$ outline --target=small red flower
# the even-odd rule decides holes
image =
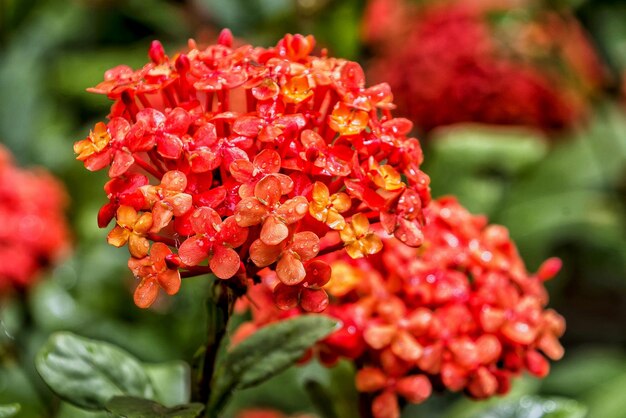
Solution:
[[[179,256],[185,265],[194,266],[199,264],[208,257],[211,269],[216,276],[222,279],[227,279],[235,275],[240,267],[240,259],[238,254],[233,248],[239,247],[246,241],[249,230],[239,227],[232,216],[222,221],[221,217],[214,209],[202,207],[195,210],[191,218],[192,227],[196,235],[189,238],[182,243],[179,249]]]

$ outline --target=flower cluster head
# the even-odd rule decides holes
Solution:
[[[41,169],[27,170],[16,166],[8,150],[0,145],[0,217],[2,221],[0,225],[0,267],[0,295],[12,289],[23,289],[31,285],[41,270],[56,263],[69,249],[69,230],[64,213],[67,202],[66,193],[61,183],[50,174]]]
[[[128,264],[139,281],[134,300],[139,307],[150,307],[161,289],[171,295],[178,291],[182,277],[211,272],[220,279],[244,282],[247,278],[258,279],[260,271],[274,271],[281,284],[274,289],[275,300],[287,309],[299,305],[313,311],[323,310],[329,299],[323,287],[330,277],[331,267],[319,257],[345,249],[354,258],[375,254],[382,248],[381,236],[394,235],[406,245],[416,247],[422,243],[422,207],[429,202],[429,178],[419,169],[423,158],[418,140],[407,136],[413,127],[409,120],[392,117],[392,93],[385,82],[367,88],[362,68],[355,62],[312,54],[315,42],[312,36],[287,35],[273,47],[232,46],[232,35],[225,29],[215,45],[200,49],[192,40],[187,51],[168,57],[157,40],[149,48],[150,63],[137,71],[122,65],[105,72],[104,81],[89,90],[114,100],[108,122],[98,122],[87,137],[73,145],[78,159],[91,171],[108,168],[110,179],[104,187],[109,201],[99,211],[98,221],[101,228],[116,220],[107,240],[117,247],[128,245],[131,257]]]
[[[550,132],[572,126],[587,113],[590,97],[599,90],[605,79],[604,70],[590,40],[574,17],[565,11],[552,11],[538,7],[531,1],[511,2],[449,0],[419,7],[406,0],[370,0],[364,19],[364,37],[375,52],[370,74],[373,79],[385,79],[396,93],[397,108],[425,131],[444,125],[463,122],[532,126]]]
[[[345,256],[329,255],[326,259],[332,267],[331,279],[324,288],[332,296],[326,314],[338,318],[344,326],[314,348],[322,362],[331,364],[340,357],[354,360],[357,367],[356,388],[370,397],[374,418],[399,417],[399,397],[410,403],[419,403],[427,399],[433,390],[462,391],[474,398],[484,398],[508,392],[511,378],[524,370],[543,378],[549,371],[548,359],[559,360],[564,353],[558,339],[564,331],[564,319],[553,310],[545,308],[548,298],[543,282],[554,276],[560,269],[560,259],[548,259],[534,275],[528,273],[505,227],[488,224],[484,217],[472,215],[452,198],[442,198],[432,202],[425,210],[424,245],[418,249],[410,248],[393,238],[384,241],[384,249],[374,257],[355,260]],[[238,341],[265,325],[302,312],[296,309],[282,313],[262,303],[277,280],[271,278],[251,294],[253,320],[243,325],[234,337]]]

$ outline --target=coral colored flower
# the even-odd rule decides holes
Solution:
[[[196,234],[182,243],[179,249],[179,256],[186,265],[193,266],[197,265],[208,256],[211,269],[216,276],[223,279],[227,279],[235,275],[240,267],[240,259],[238,253],[232,249],[239,246],[247,240],[248,230],[240,227],[232,216],[223,220],[215,210],[205,207],[197,208],[191,218],[192,227]]]
[[[472,215],[452,198],[442,198],[431,202],[425,211],[424,245],[418,249],[408,247],[396,239],[385,239],[383,248],[375,257],[352,259],[346,254],[330,254],[325,259],[332,268],[332,274],[323,287],[331,296],[325,312],[341,321],[343,327],[319,343],[313,350],[324,364],[332,364],[339,356],[352,360],[357,364],[356,389],[369,395],[374,418],[399,417],[401,400],[418,404],[429,397],[433,387],[455,392],[463,391],[472,397],[481,399],[508,392],[512,378],[525,370],[539,377],[547,376],[550,367],[548,359],[557,360],[563,356],[563,349],[558,340],[564,331],[565,321],[555,311],[545,308],[548,300],[543,282],[558,273],[560,261],[550,258],[533,274],[529,274],[505,228],[497,225],[489,225],[484,217]],[[265,304],[252,310],[252,321],[243,325],[248,334],[265,325],[285,318],[277,308]],[[259,287],[266,292],[278,292],[291,317],[304,312],[302,301],[297,307],[294,295],[280,282],[264,281]],[[255,300],[261,289],[257,289],[251,296]]]
[[[570,127],[580,121],[588,112],[591,100],[597,94],[605,79],[604,69],[588,36],[573,16],[562,10],[558,13],[537,7],[526,1],[517,6],[500,2],[467,2],[461,0],[417,6],[406,0],[370,0],[365,14],[364,29],[366,40],[376,52],[369,76],[391,84],[399,111],[414,121],[421,130],[428,131],[439,126],[463,122],[532,126],[549,132]],[[503,21],[494,17],[505,14],[508,18]],[[394,21],[391,25],[382,23]]]
[[[152,305],[156,299],[161,287],[167,294],[172,295],[177,293],[181,284],[181,278],[178,270],[169,268],[166,259],[172,252],[165,244],[158,242],[152,245],[149,255],[143,258],[131,258],[128,263],[129,268],[140,282],[135,290],[134,297],[135,304],[139,307],[146,308]]]
[[[165,245],[171,252],[165,265],[168,276],[181,271],[186,276],[213,273],[237,290],[238,297],[246,293],[242,283],[259,281],[262,275],[273,274],[282,286],[272,291],[277,303],[285,308],[294,305],[309,311],[322,311],[330,302],[324,286],[332,274],[323,256],[347,251],[354,256],[372,255],[381,249],[379,235],[393,234],[410,246],[420,246],[423,221],[422,208],[430,201],[429,179],[419,168],[423,158],[418,139],[410,138],[411,122],[392,117],[393,97],[387,83],[368,86],[359,64],[342,59],[311,55],[316,42],[312,36],[287,35],[271,48],[260,48],[244,45],[233,48],[231,32],[223,31],[216,44],[201,49],[191,40],[188,49],[170,57],[157,40],[149,47],[150,62],[137,71],[121,65],[105,73],[105,80],[90,91],[108,96],[113,102],[108,123],[97,123],[88,138],[76,142],[77,157],[90,171],[109,167],[110,180],[105,187],[108,201],[100,210],[97,223],[104,228],[115,216],[117,225],[109,237],[112,244],[132,246],[130,265],[162,266],[160,261],[145,257],[145,239],[154,242],[160,255]],[[155,298],[158,279],[142,280],[137,300],[145,307]],[[146,232],[147,216],[152,216],[152,225]],[[345,249],[336,230],[345,240]],[[145,218],[135,219],[134,212]]]
[[[32,285],[42,271],[57,264],[69,250],[70,244],[69,229],[64,212],[67,205],[67,195],[61,183],[44,169],[23,169],[15,165],[9,151],[0,145],[0,216],[2,220],[0,227],[0,296],[14,289],[25,289]]]
[[[160,186],[143,186],[141,189],[145,196],[148,203],[152,209],[153,218],[153,222],[152,232],[158,232],[170,222],[173,216],[181,216],[187,213],[192,207],[192,196],[184,192],[187,185],[187,180],[185,175],[179,171],[170,171],[164,174]]]

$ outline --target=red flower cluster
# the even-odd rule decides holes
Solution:
[[[472,215],[450,197],[432,202],[426,210],[425,244],[417,250],[406,247],[394,239],[386,240],[384,249],[377,255],[368,259],[352,260],[346,257],[328,256],[334,273],[325,288],[333,297],[326,313],[341,320],[344,326],[315,348],[323,362],[332,364],[339,356],[354,360],[357,365],[356,386],[359,391],[370,395],[373,415],[378,418],[399,416],[398,397],[412,403],[419,403],[428,398],[433,390],[465,391],[470,397],[483,398],[508,392],[511,378],[525,369],[542,378],[550,371],[547,357],[556,361],[564,353],[558,339],[564,331],[565,321],[554,310],[544,308],[549,300],[542,282],[556,275],[560,268],[559,259],[548,259],[533,276],[528,274],[505,227],[488,224],[484,217]],[[250,295],[253,301],[253,321],[243,325],[235,337],[241,339],[263,325],[301,312],[294,310],[281,314],[259,300],[267,290],[261,288]]]
[[[64,212],[67,202],[67,198],[63,185],[44,170],[24,170],[15,165],[9,152],[0,145],[0,218],[2,222],[0,226],[0,278],[0,293],[4,293],[13,288],[21,289],[30,285],[42,269],[57,261],[69,248],[69,231]]]
[[[73,149],[89,171],[107,168],[111,180],[104,186],[109,202],[102,207],[97,221],[103,228],[115,217],[117,224],[107,237],[112,246],[128,245],[131,256],[129,266],[140,282],[135,293],[135,303],[142,308],[152,305],[161,287],[169,294],[177,293],[182,277],[212,272],[221,279],[244,282],[266,268],[276,272],[281,284],[274,289],[276,300],[285,308],[301,305],[306,310],[321,311],[329,300],[322,286],[328,281],[332,269],[318,257],[345,249],[352,258],[376,253],[382,247],[380,234],[393,234],[410,247],[422,244],[422,206],[429,201],[429,178],[419,169],[423,158],[418,139],[406,137],[413,127],[409,120],[391,117],[392,95],[387,83],[366,87],[362,68],[354,62],[311,54],[315,44],[312,36],[287,35],[272,48],[232,47],[232,34],[223,30],[216,44],[200,50],[192,40],[188,51],[169,58],[156,40],[149,50],[151,62],[138,71],[120,65],[106,72],[104,81],[89,91],[105,94],[114,101],[108,123],[97,123],[87,138],[77,142]]]
[[[395,92],[399,109],[425,131],[443,125],[464,122],[533,126],[548,131],[562,129],[572,125],[586,113],[589,96],[598,89],[604,77],[604,70],[588,38],[574,17],[565,13],[559,14],[535,8],[505,7],[502,2],[479,1],[475,2],[452,1],[420,8],[407,4],[406,0],[371,0],[365,15],[364,35],[375,51],[371,72],[371,78],[387,80]]]

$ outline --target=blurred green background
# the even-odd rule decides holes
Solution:
[[[21,165],[46,167],[65,182],[72,200],[68,215],[74,233],[74,255],[52,271],[31,290],[25,302],[2,300],[0,329],[0,405],[19,401],[23,407],[19,417],[66,417],[99,416],[78,411],[54,398],[37,376],[32,365],[33,356],[52,331],[65,330],[116,343],[146,362],[189,361],[203,339],[204,302],[197,296],[209,287],[202,277],[186,281],[181,293],[144,312],[134,307],[130,290],[133,284],[126,266],[127,253],[106,245],[106,231],[97,229],[96,214],[104,199],[105,173],[89,173],[74,158],[72,142],[84,138],[95,121],[103,120],[111,103],[84,90],[102,80],[103,71],[122,63],[138,68],[146,62],[149,41],[159,38],[170,52],[184,46],[189,36],[210,43],[222,27],[230,27],[236,36],[253,44],[271,45],[287,32],[311,33],[333,55],[356,60],[367,66],[374,53],[361,39],[362,18],[366,0],[0,0],[0,141],[12,151]],[[567,318],[568,329],[563,339],[567,354],[545,381],[520,380],[510,397],[536,393],[574,398],[589,407],[589,418],[626,418],[626,150],[626,112],[621,81],[626,69],[626,3],[619,0],[554,0],[536,4],[571,10],[587,29],[606,68],[608,80],[590,104],[592,116],[585,122],[550,137],[532,129],[467,124],[444,127],[420,136],[425,148],[425,171],[432,176],[433,195],[456,194],[468,208],[508,227],[531,271],[544,259],[555,254],[564,260],[564,269],[549,285],[552,306]],[[272,406],[289,413],[314,410],[314,402],[305,390],[315,382],[332,387],[333,399],[347,399],[343,408],[350,417],[351,369],[346,363],[328,371],[312,363],[302,369],[293,369],[255,390],[246,391],[237,397],[228,414],[243,406]],[[470,417],[486,405],[450,396],[438,396],[406,412],[406,416],[433,417]]]

